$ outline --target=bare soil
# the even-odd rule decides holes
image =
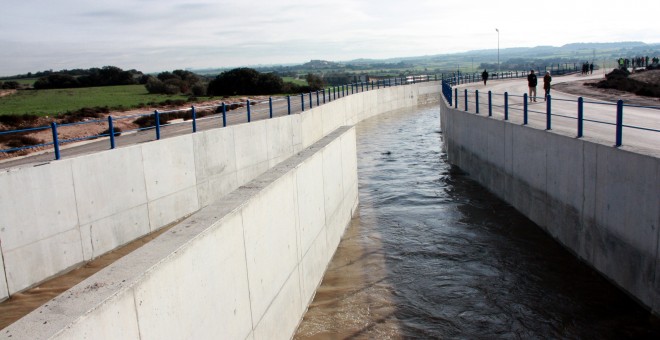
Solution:
[[[590,80],[581,80],[556,84],[552,86],[553,90],[594,99],[614,102],[620,99],[624,101],[624,103],[629,104],[645,106],[660,106],[660,98],[656,98],[637,95],[633,93],[611,89],[598,88],[588,84],[594,84],[600,81],[600,79],[592,79]],[[660,70],[651,70],[634,73],[629,76],[632,78],[650,84],[660,85]]]
[[[58,135],[61,140],[75,139],[90,136],[98,135],[108,129],[107,117],[112,116],[114,120],[114,128],[123,131],[130,131],[140,128],[137,124],[133,123],[135,119],[118,119],[123,117],[141,115],[158,110],[184,110],[190,108],[191,102],[184,105],[186,106],[177,107],[173,106],[165,107],[154,107],[134,109],[122,111],[113,111],[103,115],[101,118],[91,118],[87,121],[100,121],[92,123],[58,127]],[[52,149],[50,146],[32,148],[10,153],[0,153],[0,160],[15,157],[28,155],[43,150]],[[193,104],[200,107],[207,106],[217,106],[223,101],[228,105],[235,103],[245,103],[248,98],[238,98],[197,102]],[[46,129],[27,134],[27,135],[41,140],[45,143],[52,141],[52,133],[50,129]],[[37,121],[33,123],[33,126],[48,126],[53,120],[53,118],[45,117],[40,117]],[[262,101],[267,100],[267,97],[259,96],[249,98],[252,101]],[[0,141],[0,149],[4,149],[9,148]],[[0,123],[0,130],[10,128]],[[5,95],[9,95],[14,92],[10,92]]]

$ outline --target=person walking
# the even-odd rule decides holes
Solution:
[[[533,69],[531,69],[529,74],[527,78],[528,82],[529,92],[530,101],[536,102],[536,95],[537,77],[535,74]]]
[[[489,75],[486,69],[485,68],[482,74],[482,79],[484,83],[484,85],[486,85]]]
[[[546,71],[546,73],[543,79],[544,84],[543,87],[545,92],[544,97],[544,101],[547,101],[548,95],[550,94],[551,82],[552,78],[549,71]]]

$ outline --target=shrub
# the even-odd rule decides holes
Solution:
[[[9,148],[17,148],[25,146],[30,146],[35,145],[42,144],[45,142],[42,140],[34,137],[22,135],[17,135],[19,136],[14,136],[12,137],[8,140],[4,142]]]
[[[114,132],[114,136],[120,136],[121,134],[121,128],[117,127],[113,127]],[[110,135],[110,131],[108,128],[100,133],[100,135]]]

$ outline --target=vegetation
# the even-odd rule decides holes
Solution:
[[[111,66],[106,66],[102,68],[94,68],[87,70],[78,70],[81,72],[68,72],[64,71],[47,75],[38,79],[32,86],[36,89],[58,89],[67,88],[90,87],[102,86],[125,85],[138,84],[137,77],[142,76],[142,73],[137,71],[125,71],[117,67]],[[75,75],[79,73],[84,73],[81,75]]]
[[[233,95],[268,95],[284,93],[299,93],[313,91],[322,89],[324,85],[322,78],[318,75],[310,74],[306,75],[307,85],[300,85],[289,82],[285,83],[281,77],[274,73],[261,73],[251,68],[239,68],[223,72],[210,82],[208,86],[208,94],[213,96],[218,95],[222,96]]]
[[[187,101],[189,97],[184,95],[175,95],[149,94],[143,85],[128,85],[126,86],[117,86],[82,88],[66,89],[32,90],[23,90],[9,96],[0,97],[0,116],[12,114],[21,115],[28,114],[42,116],[53,116],[58,113],[79,110],[85,108],[106,107],[112,110],[118,110],[155,105],[168,101],[177,100]]]
[[[170,95],[179,94],[183,94],[195,96],[206,96],[208,83],[205,77],[196,74],[189,71],[180,70],[176,70],[172,72],[162,72],[155,77],[151,76],[146,76],[145,86],[148,92],[152,94],[166,94]]]

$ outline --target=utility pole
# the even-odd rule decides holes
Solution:
[[[499,30],[500,29],[496,28],[498,38],[497,49],[498,53],[497,54],[498,72],[498,80],[500,76],[500,55],[499,46],[500,42],[499,37]]]

